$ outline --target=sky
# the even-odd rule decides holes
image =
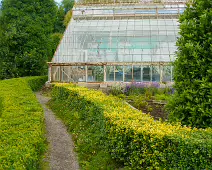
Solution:
[[[54,1],[60,3],[62,0],[56,0]]]

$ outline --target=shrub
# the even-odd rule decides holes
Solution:
[[[133,83],[126,85],[124,92],[126,95],[137,94],[143,94],[147,91],[146,90],[152,89],[150,90],[158,90],[156,89],[160,87],[160,84],[156,82],[133,82]]]
[[[212,95],[212,63],[212,31],[212,22],[211,24],[212,16],[212,0],[193,0],[192,5],[188,4],[185,12],[181,15],[179,20],[180,24],[180,37],[177,42],[178,49],[176,62],[175,60],[174,65],[174,77],[176,93],[175,94],[173,100],[171,100],[168,106],[169,113],[169,121],[180,121],[182,124],[194,127],[202,127],[200,128],[212,127],[212,107],[211,103]]]
[[[29,85],[32,91],[36,91],[40,90],[45,83],[46,81],[47,83],[48,77],[46,76],[39,76],[35,77],[29,77],[25,78]]]
[[[46,148],[44,133],[44,116],[42,108],[38,102],[29,85],[30,84],[34,89],[38,89],[38,87],[41,87],[41,83],[43,81],[43,77],[32,77],[30,78],[22,78],[6,80],[0,81],[0,91],[1,101],[0,108],[2,114],[0,118],[0,169],[31,169],[29,170],[39,169],[40,160],[42,155]]]
[[[166,86],[162,88],[160,84],[161,83],[155,82],[134,82],[130,84],[127,84],[123,91],[124,91],[124,94],[129,95],[139,95],[143,94],[147,99],[150,99],[157,94],[161,94],[170,95],[174,94],[174,89],[171,87]]]
[[[53,102],[56,101],[65,102],[64,108],[57,108],[63,110],[66,106],[70,110],[74,110],[74,113],[68,112],[59,112],[63,117],[67,117],[71,114],[75,114],[76,123],[81,125],[84,129],[93,129],[92,134],[98,129],[97,137],[101,136],[96,144],[105,146],[105,153],[109,152],[114,159],[133,169],[212,169],[212,129],[209,128],[204,130],[200,129],[193,129],[186,127],[182,127],[179,125],[172,125],[166,122],[155,121],[150,116],[133,109],[121,100],[116,97],[111,96],[107,96],[100,92],[70,85],[57,84],[54,88],[53,93]],[[67,120],[67,124],[71,122],[71,120]],[[91,139],[88,143],[93,143]],[[87,122],[85,125],[83,121]]]
[[[119,83],[116,83],[112,85],[109,92],[113,95],[117,96],[121,94],[123,94],[123,92],[124,88],[125,88],[123,84]]]

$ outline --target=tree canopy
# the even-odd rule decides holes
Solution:
[[[67,12],[69,11],[73,8],[74,4],[74,0],[63,0],[62,3],[62,5],[64,9],[65,13],[69,13]]]
[[[178,50],[177,54],[177,58],[174,64],[174,77],[176,93],[172,101],[171,100],[168,106],[167,106],[170,113],[168,118],[173,121],[179,121],[183,124],[194,127],[198,127],[203,128],[208,127],[212,127],[212,83],[212,15],[212,0],[193,0],[192,4],[188,4],[187,8],[184,13],[179,19],[180,25],[180,37],[177,42]]]
[[[53,33],[54,29],[55,20],[57,11],[57,7],[54,0],[47,0],[43,1],[39,0],[18,0],[20,1],[12,0],[2,0],[2,15],[0,21],[0,30],[2,30],[0,34],[0,40],[1,38],[0,47],[0,58],[2,62],[1,73],[1,78],[6,78],[24,76],[37,75],[41,75],[46,73],[47,67],[46,63],[51,49],[49,41],[50,40],[49,36]]]

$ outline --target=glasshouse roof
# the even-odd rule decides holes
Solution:
[[[134,3],[130,2],[112,1],[112,2],[105,0],[103,5],[98,3],[100,1],[88,1],[77,1],[73,10],[73,16],[57,49],[53,58],[52,63],[85,63],[126,62],[171,62],[175,60],[174,55],[177,48],[175,44],[178,36],[179,28],[178,17],[185,9],[185,0],[146,0],[141,2],[135,1]]]

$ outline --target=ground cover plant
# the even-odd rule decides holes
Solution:
[[[103,152],[118,162],[132,169],[212,169],[212,129],[208,128],[204,130],[202,129],[194,129],[187,127],[183,127],[179,124],[172,125],[166,122],[156,121],[148,115],[144,114],[132,108],[120,99],[113,96],[108,96],[99,91],[91,90],[73,85],[56,84],[53,91],[51,106],[55,111],[66,123],[74,134],[76,139],[77,150],[80,150],[82,155],[84,150],[90,150],[93,155],[100,154],[96,148],[100,147],[105,149]],[[90,133],[85,133],[81,137],[80,132],[87,131],[88,128]],[[107,164],[103,164],[106,166],[101,169],[107,169]],[[85,161],[85,165],[90,163]],[[92,154],[87,155],[91,158]],[[92,145],[96,146],[92,149]],[[96,159],[95,163],[99,163]]]
[[[5,80],[0,81],[0,169],[4,170],[9,169],[15,169],[19,170],[26,169],[34,170],[40,168],[40,164],[41,156],[44,152],[46,148],[46,144],[44,134],[44,115],[43,110],[36,98],[32,90],[38,90],[44,84],[47,79],[46,75],[45,77],[34,77]]]
[[[174,93],[174,89],[170,86],[166,86],[165,84],[161,84],[158,82],[134,82],[127,84],[117,83],[111,86],[109,93],[124,99],[130,104],[134,107],[138,109],[143,111],[144,113],[149,114],[155,118],[156,120],[160,119],[165,120],[167,120],[168,114],[165,109],[165,107],[167,103],[170,99]]]

